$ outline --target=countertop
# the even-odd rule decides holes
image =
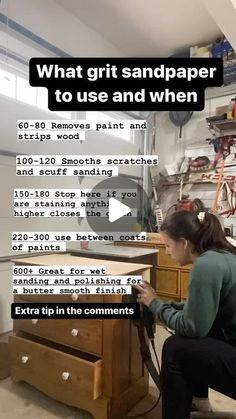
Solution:
[[[13,258],[18,258],[33,257],[37,256],[46,255],[52,254],[52,252],[34,252],[30,253],[20,252],[12,252],[9,254],[0,254],[0,263],[9,262],[11,262]],[[53,253],[58,253],[65,254],[66,252],[64,251],[62,252],[55,252]]]
[[[121,246],[113,245],[101,245],[96,247],[92,247],[88,249],[81,249],[79,244],[69,244],[66,249],[67,252],[74,252],[85,256],[95,254],[93,255],[110,256],[120,258],[120,257],[129,259],[137,257],[140,257],[152,254],[156,254],[158,251],[158,249],[152,249],[136,247]]]
[[[133,272],[137,272],[141,270],[148,269],[152,267],[152,265],[131,263],[113,261],[98,259],[91,259],[84,257],[73,256],[66,254],[54,254],[52,255],[46,255],[42,256],[19,258],[15,258],[11,260],[16,263],[21,263],[25,265],[41,265],[50,266],[54,265],[59,266],[64,265],[87,266],[93,265],[94,266],[106,266],[106,275],[125,275]]]

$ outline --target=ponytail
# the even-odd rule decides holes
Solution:
[[[198,247],[197,252],[202,253],[208,250],[225,250],[236,254],[236,247],[229,243],[225,236],[224,232],[218,218],[214,215],[210,213],[205,213],[205,216],[202,222],[200,222],[200,227],[199,232],[197,236],[198,242]]]
[[[169,217],[165,219],[161,226],[161,231],[166,232],[171,239],[178,241],[182,238],[184,238],[192,243],[196,252],[201,254],[209,250],[222,251],[227,251],[236,255],[236,247],[231,244],[225,237],[225,235],[221,225],[217,217],[213,214],[205,212],[197,214],[187,211],[177,211]]]

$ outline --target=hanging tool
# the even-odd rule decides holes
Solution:
[[[156,226],[159,232],[161,225],[163,221],[163,214],[161,209],[158,203],[158,196],[155,182],[154,177],[153,170],[150,165],[149,167],[151,180],[152,190],[152,195],[153,201],[152,210],[155,217],[156,222]],[[153,116],[152,137],[151,151],[150,153],[151,155],[155,155],[156,137],[156,115]]]
[[[183,184],[184,176],[185,175],[181,174],[180,185],[179,194],[179,198],[177,201],[176,205],[176,209],[177,211],[181,210],[185,210],[192,211],[193,209],[193,204],[191,200],[189,199],[188,195],[183,195]]]
[[[224,157],[222,160],[220,174],[217,184],[217,186],[216,191],[212,208],[211,212],[214,214],[215,212],[216,214],[217,207],[220,191],[222,181],[224,172],[224,168],[225,160]]]
[[[217,212],[217,208],[220,192],[222,182],[224,174],[225,160],[228,155],[230,155],[231,150],[231,146],[235,145],[236,143],[236,136],[234,135],[229,135],[225,136],[221,136],[216,138],[211,139],[207,139],[208,142],[214,146],[214,150],[216,154],[213,165],[215,168],[221,157],[222,158],[221,165],[220,173],[217,184],[214,200],[213,205],[211,210],[213,214]]]
[[[236,145],[236,136],[234,135],[229,135],[225,136],[222,136],[210,139],[205,139],[210,143],[208,144],[213,144],[214,150],[216,154],[215,157],[213,165],[214,169],[215,168],[218,162],[221,157],[224,159],[229,155],[230,155],[231,150],[231,146]]]
[[[193,112],[191,111],[170,111],[169,113],[169,117],[172,123],[176,126],[180,128],[179,133],[179,137],[181,140],[182,136],[182,129],[184,125],[188,123],[191,118],[193,114]]]

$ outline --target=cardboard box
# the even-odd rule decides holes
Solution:
[[[215,109],[216,115],[220,115],[226,113],[227,113],[228,107],[228,105],[226,105],[222,106],[216,107],[216,111]]]
[[[163,245],[163,242],[161,238],[160,233],[147,233],[147,241],[156,241],[158,243],[162,243]]]

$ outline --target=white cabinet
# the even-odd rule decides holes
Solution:
[[[13,302],[12,289],[12,268],[13,264],[10,262],[4,262],[0,264],[0,334],[5,333],[12,330],[13,324],[11,317],[11,303]]]

